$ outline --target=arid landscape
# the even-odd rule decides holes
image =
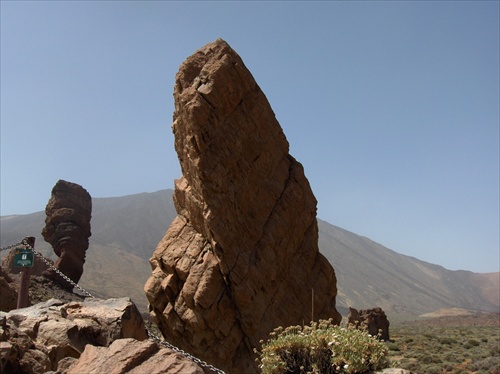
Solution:
[[[320,250],[332,264],[337,274],[338,286],[337,306],[343,315],[347,315],[349,306],[360,308],[382,307],[387,313],[391,321],[412,320],[426,313],[433,313],[444,308],[461,308],[469,310],[499,311],[499,273],[482,274],[465,271],[453,271],[400,254],[368,239],[319,220],[319,242]],[[172,189],[155,192],[112,198],[93,198],[92,234],[82,277],[80,284],[96,296],[105,297],[130,296],[144,313],[148,309],[143,287],[151,271],[148,260],[176,214],[172,201]],[[18,241],[28,235],[36,236],[35,248],[46,256],[54,258],[54,254],[49,244],[44,241],[41,235],[45,217],[44,211],[31,214],[15,216],[1,217],[1,233],[2,247]],[[350,271],[350,269],[362,269],[362,271]]]
[[[390,323],[391,342],[387,342],[391,365],[410,370],[414,373],[500,373],[500,315],[495,312],[495,302],[498,306],[498,273],[480,274],[465,271],[455,272],[399,254],[369,240],[319,220],[320,240],[320,250],[333,262],[339,281],[338,308],[346,318],[348,306],[367,308],[381,305],[386,308]],[[143,287],[151,271],[147,260],[175,214],[172,202],[172,190],[113,198],[94,199],[94,211],[92,219],[92,235],[83,274],[80,284],[95,296],[103,298],[129,296],[138,304],[143,316],[147,317],[147,303],[144,296]],[[52,250],[40,235],[46,213],[38,212],[28,215],[1,217],[1,227],[2,247],[27,235],[33,235],[37,238],[35,248],[49,257],[54,257]],[[52,286],[36,284],[32,290],[35,301],[42,301],[54,296],[64,298],[65,293]],[[463,283],[456,294],[445,287],[447,283],[436,282],[436,277]],[[434,274],[432,289],[437,293],[421,292],[429,274]],[[371,270],[366,274],[362,272],[350,272],[345,270],[354,267]],[[414,281],[413,287],[403,283],[408,275],[412,274]],[[428,303],[417,303],[413,299],[428,300]],[[392,273],[391,277],[380,276],[386,271]],[[132,231],[133,226],[142,228],[136,233]],[[386,286],[391,292],[380,291]],[[404,274],[398,274],[398,269],[404,269]],[[441,299],[439,295],[447,295],[448,299]],[[474,299],[479,307],[474,309]]]
[[[349,305],[359,309],[380,306],[386,311],[391,321],[412,320],[423,314],[432,313],[444,308],[462,308],[468,310],[498,311],[500,274],[496,273],[483,274],[466,271],[450,271],[438,265],[431,264],[398,253],[368,239],[319,220],[319,249],[331,262],[336,272],[338,284],[337,306],[343,315],[347,315]],[[130,296],[144,313],[147,309],[147,302],[142,289],[151,271],[148,260],[176,214],[172,200],[172,190],[163,190],[153,193],[147,193],[122,197],[93,199],[92,234],[82,277],[80,284],[94,295],[104,297]],[[36,237],[35,248],[46,256],[54,259],[53,251],[40,234],[44,224],[45,212],[37,212],[27,215],[1,217],[1,235],[2,247],[17,242],[26,236],[32,235]]]
[[[14,251],[3,251],[1,286],[9,296],[10,306],[2,306],[0,333],[2,340],[1,370],[33,374],[52,370],[65,374],[108,371],[100,364],[124,366],[118,372],[182,373],[187,359],[193,373],[206,368],[219,373],[274,374],[292,373],[353,374],[394,367],[407,373],[497,373],[499,369],[498,324],[500,301],[499,273],[482,274],[464,270],[454,271],[402,254],[364,237],[317,219],[317,201],[301,164],[289,152],[290,146],[264,93],[237,53],[221,38],[201,48],[183,62],[175,78],[173,123],[174,143],[182,173],[171,190],[112,198],[93,198],[80,184],[58,180],[44,212],[1,217],[1,246],[6,248],[28,236],[23,261],[33,247],[55,263],[39,258],[30,284],[33,303],[43,301],[28,308],[14,308],[15,293],[23,294]],[[50,298],[58,295],[71,301],[73,286],[89,298],[68,303]],[[152,321],[165,340],[147,333],[143,321]],[[171,356],[175,372],[161,366],[162,356]],[[348,327],[339,326],[349,310]]]
[[[496,374],[500,373],[500,315],[496,313],[485,313],[465,311],[461,315],[452,309],[448,316],[421,319],[397,324],[391,329],[391,340],[388,344],[392,365],[410,370],[415,373],[467,373]],[[448,314],[446,310],[441,310],[442,315]]]
[[[0,1],[1,34],[0,374],[500,374],[500,177],[500,99],[500,1]]]

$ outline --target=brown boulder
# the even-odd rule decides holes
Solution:
[[[314,319],[332,319],[338,324],[341,318],[335,307],[336,279],[333,268],[318,250],[318,230],[316,216],[316,201],[302,167],[289,153],[289,145],[265,96],[240,58],[227,43],[220,39],[198,50],[182,64],[176,78],[174,91],[175,107],[173,128],[176,149],[182,170],[182,177],[175,181],[174,201],[178,215],[157,247],[150,261],[153,271],[145,287],[153,317],[167,340],[227,371],[251,373],[258,372],[253,351],[274,327],[308,323],[311,318],[311,295],[314,288]]]
[[[375,308],[363,310],[357,310],[350,307],[349,309],[350,311],[348,317],[348,323],[366,329],[371,336],[376,336],[380,333],[380,339],[385,341],[389,341],[389,326],[390,324],[384,311],[380,308]]]
[[[103,373],[112,374],[141,374],[145,373],[152,374],[204,374],[203,369],[195,363],[184,356],[167,348],[161,347],[151,341],[139,341],[131,338],[115,340],[109,347],[98,347],[90,345],[86,346],[84,351],[78,360],[75,360],[65,373],[70,374],[99,374]]]
[[[108,346],[117,339],[128,338],[143,340],[147,338],[144,323],[135,305],[127,298],[103,300],[92,299],[82,302],[73,302],[67,303],[54,299],[26,308],[12,310],[8,313],[0,312],[0,364],[1,372],[11,373],[42,373],[52,370],[58,370],[59,362],[64,360],[63,367],[67,366],[68,357],[78,358],[87,344],[98,346]]]
[[[54,266],[77,284],[83,272],[83,266],[85,262],[85,257],[89,244],[88,238],[91,236],[90,225],[92,205],[91,195],[80,185],[62,180],[59,180],[53,188],[51,195],[45,210],[46,214],[45,226],[41,232],[45,240],[52,245],[54,251],[59,257]],[[68,289],[73,289],[72,285],[57,274],[53,269],[49,269],[43,275],[55,280]]]

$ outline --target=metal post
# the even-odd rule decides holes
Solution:
[[[311,320],[313,323],[314,321],[314,288],[312,288],[312,299],[311,303],[312,305],[311,309],[312,307],[311,313],[312,311]]]
[[[31,271],[31,267],[22,267],[20,271],[20,286],[18,296],[17,309],[27,307],[29,306],[29,290]],[[30,246],[33,251],[34,249],[35,237],[27,237],[23,240]]]

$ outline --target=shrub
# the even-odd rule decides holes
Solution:
[[[442,357],[447,361],[450,362],[459,362],[460,360],[455,353],[451,352],[447,353]]]
[[[491,346],[489,350],[491,356],[496,357],[500,356],[500,345],[497,344],[496,346]]]
[[[479,346],[480,344],[480,342],[476,340],[472,339],[470,339],[467,341],[467,345],[468,344],[472,346]]]
[[[442,372],[440,367],[438,366],[428,366],[425,371],[426,374],[440,374]]]
[[[441,363],[442,361],[440,358],[435,355],[431,354],[422,354],[419,361],[422,363],[428,364],[433,363]]]
[[[494,370],[497,363],[497,359],[496,361],[493,357],[489,357],[482,360],[477,361],[474,365],[474,370],[478,371],[482,370],[491,372]]]
[[[449,363],[446,363],[442,366],[442,370],[445,372],[452,372],[453,370],[453,365]]]
[[[319,373],[323,374],[342,373],[358,373],[388,367],[387,355],[388,351],[386,344],[371,336],[366,331],[358,330],[353,326],[343,327],[332,325],[331,320],[311,323],[311,326],[294,326],[284,329],[280,327],[270,334],[269,340],[262,345],[262,352],[258,352],[260,356],[260,367],[263,374],[306,373]]]
[[[477,340],[471,339],[469,339],[464,345],[465,348],[467,349],[471,349],[471,348],[479,346],[480,344]]]
[[[398,344],[390,342],[390,343],[387,344],[388,349],[391,351],[400,351],[400,349],[398,345]]]
[[[447,337],[444,337],[439,339],[440,344],[444,344],[448,345],[457,344],[457,341],[458,340]]]

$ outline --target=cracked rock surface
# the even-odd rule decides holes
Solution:
[[[58,258],[54,265],[56,268],[70,278],[73,282],[78,283],[83,273],[83,268],[91,234],[90,226],[92,206],[92,200],[90,194],[80,185],[62,180],[59,180],[53,188],[45,210],[46,214],[45,225],[42,231],[42,235],[47,242],[51,244]],[[45,276],[56,281],[61,285],[69,290],[73,290],[73,286],[56,273],[53,269],[50,268],[42,274]]]
[[[12,310],[8,313],[0,312],[0,373],[18,373],[35,374],[53,371],[60,373],[66,373],[68,366],[78,359],[84,350],[91,346],[107,347],[112,343],[128,337],[142,342],[148,337],[142,318],[134,303],[128,298],[107,299],[109,300],[90,299],[78,302],[74,301],[67,303],[54,299],[26,308]]]
[[[336,281],[334,269],[318,251],[318,232],[316,216],[316,201],[301,164],[289,154],[289,145],[266,97],[239,56],[225,41],[219,39],[197,51],[180,66],[174,89],[175,110],[172,128],[175,136],[175,146],[183,174],[175,183],[174,201],[178,215],[157,247],[151,259],[152,274],[145,286],[152,316],[168,341],[228,372],[257,373],[254,351],[275,327],[309,323],[312,311],[312,289],[314,289],[314,320],[331,318],[338,324],[341,318],[335,307]]]

